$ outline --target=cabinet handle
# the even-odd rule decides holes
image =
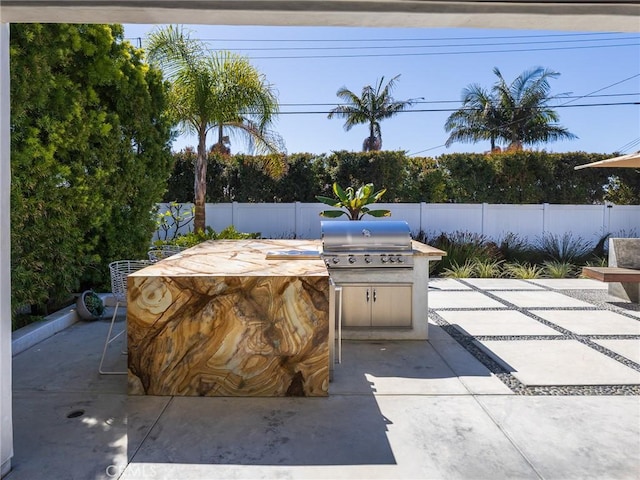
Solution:
[[[376,290],[375,288],[373,291],[373,302],[376,302],[377,299]]]
[[[366,301],[368,304],[370,297],[370,293],[368,288],[366,291]]]

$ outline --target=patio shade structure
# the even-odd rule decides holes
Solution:
[[[586,168],[640,168],[640,152],[630,154],[616,157],[609,159],[576,166],[573,168],[576,170]]]

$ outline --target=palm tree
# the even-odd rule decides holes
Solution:
[[[549,101],[562,97],[567,94],[551,96],[550,91],[549,79],[558,77],[560,73],[539,67],[523,72],[508,86],[498,68],[494,67],[493,72],[498,78],[498,82],[494,85],[493,90],[500,102],[500,109],[505,121],[502,127],[501,137],[509,144],[509,149],[521,150],[523,145],[531,145],[565,139],[573,139],[577,137],[566,129],[556,124],[560,116],[548,106]]]
[[[196,134],[198,138],[197,156],[195,168],[194,195],[194,231],[204,230],[206,226],[205,207],[206,196],[207,134],[212,130],[217,131],[218,136],[212,150],[218,153],[230,154],[229,137],[224,134],[226,130],[243,136],[248,142],[248,147],[262,153],[283,151],[281,138],[269,129],[278,110],[278,103],[274,89],[246,58],[229,52],[211,52],[200,42],[190,38],[189,33],[178,27],[169,26],[152,31],[147,40],[146,45],[149,61],[158,65],[170,82],[169,111],[174,121],[182,126],[183,130]],[[281,157],[273,155],[266,157],[266,172],[276,172],[281,169]]]
[[[452,132],[444,145],[449,146],[455,141],[474,142],[490,139],[492,152],[498,142],[503,142],[512,150],[521,150],[523,146],[565,139],[578,138],[566,129],[556,124],[559,119],[558,115],[547,103],[561,97],[565,94],[550,96],[549,79],[558,77],[559,73],[539,67],[523,72],[511,84],[507,84],[498,68],[492,69],[498,80],[489,92],[476,84],[472,84],[463,90],[462,101],[462,108],[451,114],[445,124],[445,131]]]
[[[445,130],[451,133],[445,144],[448,148],[454,141],[474,143],[483,140],[490,139],[491,151],[495,150],[500,128],[503,122],[501,116],[498,102],[491,93],[476,84],[472,84],[463,90],[462,103],[462,108],[450,115],[445,124]]]
[[[363,141],[363,151],[376,151],[381,149],[382,143],[380,121],[391,117],[401,111],[405,110],[414,103],[415,99],[400,101],[393,100],[391,93],[400,75],[396,75],[384,86],[384,76],[379,80],[375,88],[370,85],[363,87],[361,95],[359,96],[345,87],[339,89],[336,94],[346,105],[339,105],[328,114],[329,119],[338,116],[346,119],[344,128],[347,132],[356,124],[369,124],[369,136]]]

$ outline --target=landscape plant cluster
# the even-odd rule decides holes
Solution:
[[[381,189],[386,189],[384,202],[528,204],[600,204],[606,201],[621,205],[640,203],[640,177],[634,169],[587,169],[575,171],[574,166],[608,158],[614,154],[594,154],[582,152],[564,153],[549,153],[542,151],[523,151],[488,154],[454,153],[433,158],[425,157],[412,157],[401,151],[355,152],[337,151],[326,154],[297,153],[286,156],[284,173],[275,180],[264,169],[265,158],[243,155],[224,156],[209,152],[207,175],[207,203],[242,202],[268,203],[277,202],[317,202],[316,196],[333,197],[332,184],[357,187],[371,183]],[[175,163],[163,201],[193,202],[195,152],[190,148],[174,154]]]
[[[607,254],[606,247],[609,234],[604,235],[595,243],[576,236],[569,232],[562,235],[548,233],[531,241],[521,238],[517,234],[509,233],[497,241],[481,234],[462,231],[450,233],[430,234],[420,232],[415,239],[448,252],[441,261],[433,263],[431,275],[436,276],[463,278],[517,278],[521,279],[544,278],[574,278],[580,276],[582,266],[590,265],[603,266],[607,264]],[[616,236],[637,236],[636,232],[620,232]]]
[[[156,226],[150,210],[162,197],[173,164],[169,144],[172,135],[171,124],[164,114],[167,91],[160,72],[144,63],[141,51],[123,41],[123,28],[117,25],[10,24],[11,82],[11,301],[13,312],[28,311],[33,315],[46,315],[74,301],[73,293],[92,288],[102,292],[110,289],[108,263],[115,260],[143,258]]]

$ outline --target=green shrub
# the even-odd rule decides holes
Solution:
[[[205,231],[191,232],[184,234],[180,234],[170,240],[156,240],[153,244],[153,248],[159,249],[164,245],[175,245],[180,247],[189,248],[208,240],[228,240],[253,239],[260,238],[260,232],[250,233],[238,232],[232,224],[218,233],[210,227],[207,227]]]
[[[473,277],[474,270],[474,266],[472,262],[468,261],[462,265],[458,265],[457,263],[453,262],[449,268],[445,268],[442,273],[442,276],[448,278],[469,278]]]
[[[451,269],[455,266],[459,266],[476,261],[483,262],[498,260],[500,253],[495,243],[491,241],[484,235],[469,232],[457,231],[449,234],[442,233],[429,244],[448,253],[436,266],[435,273],[442,272],[446,269]]]
[[[532,257],[534,256],[533,248],[526,239],[521,238],[518,234],[512,233],[508,233],[498,241],[498,247],[504,260],[508,262],[521,262],[532,261]]]
[[[573,264],[566,262],[551,261],[547,261],[543,263],[544,276],[550,278],[569,278],[575,276],[576,266]]]
[[[549,260],[564,263],[584,263],[592,253],[593,247],[590,242],[578,237],[574,237],[571,232],[565,232],[562,236],[549,233],[544,234],[538,241],[537,249],[542,255],[544,260]]]
[[[513,263],[506,263],[504,267],[504,272],[506,276],[510,278],[523,279],[533,279],[540,278],[543,273],[543,269],[539,266],[534,264],[526,263],[519,263],[515,262]]]
[[[477,260],[472,263],[473,271],[473,276],[479,278],[500,278],[502,275],[502,264],[505,262],[502,260]]]

